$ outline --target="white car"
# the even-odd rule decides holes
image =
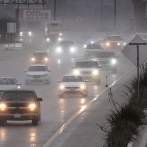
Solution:
[[[1,96],[4,90],[13,89],[19,89],[21,84],[18,84],[17,80],[15,78],[11,77],[0,77],[0,96]]]
[[[90,43],[86,45],[85,50],[85,58],[86,60],[89,59],[93,58],[95,55],[99,50],[103,50],[102,46],[100,46],[102,45],[98,43],[92,44]]]
[[[101,68],[98,64],[98,62],[96,61],[80,61],[76,62],[75,66],[71,67],[74,68],[74,75],[83,75],[85,77],[92,77],[96,82],[97,83],[99,84],[100,82],[100,73],[99,68]]]
[[[36,82],[45,82],[43,83],[49,84],[51,79],[51,72],[46,65],[40,64],[36,64],[29,66],[28,70],[24,72],[26,72],[26,85],[27,83]]]
[[[82,76],[80,75],[74,76],[76,75],[67,75],[63,76],[63,77],[61,81],[58,81],[59,84],[60,82],[59,87],[59,97],[61,97],[65,94],[72,93],[79,93],[83,95],[85,97],[87,97],[87,86],[86,82],[88,82],[88,80],[84,80],[86,79]]]

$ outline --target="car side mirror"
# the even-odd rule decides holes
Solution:
[[[41,98],[37,98],[37,101],[43,101],[43,99]]]
[[[56,81],[59,83],[61,83],[61,80]]]
[[[89,80],[85,80],[85,82],[89,82]]]

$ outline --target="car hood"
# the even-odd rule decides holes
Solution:
[[[97,48],[99,49],[86,49],[85,51],[89,53],[97,52],[103,49],[101,48]]]
[[[98,68],[74,68],[80,71],[89,71],[98,70]]]
[[[79,87],[84,84],[86,83],[82,82],[62,82],[61,85],[64,85],[66,87]]]
[[[0,90],[15,89],[17,86],[18,85],[0,85]]]
[[[34,75],[42,75],[50,73],[46,71],[42,72],[31,72],[29,71],[25,74]]]

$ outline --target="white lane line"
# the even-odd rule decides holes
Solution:
[[[81,107],[81,109],[76,112],[71,118],[67,120],[55,134],[47,141],[45,145],[42,146],[45,147],[49,147],[52,143],[58,136],[59,135],[61,134],[66,127],[70,124],[71,124],[71,123],[77,116],[78,115],[82,112],[88,107],[89,107],[89,105],[99,98],[107,89],[108,88],[103,88],[105,89],[98,94],[98,95],[85,105]],[[119,81],[132,70],[136,67],[132,67],[134,68],[131,68],[128,72],[124,74],[112,83],[109,87],[109,88],[113,86]]]

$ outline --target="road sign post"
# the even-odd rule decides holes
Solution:
[[[138,88],[137,89],[138,99],[140,96],[140,85],[139,84],[140,80],[139,73],[140,75],[139,68],[139,46],[142,45],[146,45],[146,43],[129,43],[129,45],[136,45],[137,47],[137,81],[138,79],[137,86]]]

